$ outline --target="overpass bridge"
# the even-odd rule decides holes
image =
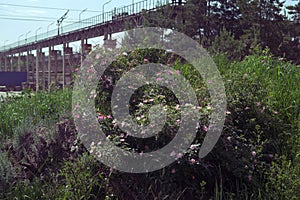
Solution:
[[[124,31],[128,26],[132,28],[137,27],[142,27],[144,23],[144,16],[154,14],[158,9],[163,9],[167,6],[172,6],[175,8],[184,4],[183,0],[145,0],[120,8],[116,8],[112,10],[87,19],[82,20],[72,24],[28,38],[24,40],[13,43],[0,48],[0,73],[13,72],[27,72],[27,81],[23,83],[23,86],[33,88],[37,90],[51,88],[51,85],[55,85],[59,84],[63,87],[72,84],[72,75],[75,69],[75,66],[79,67],[88,53],[92,50],[92,45],[88,43],[88,39],[96,37],[104,36],[104,47],[109,48],[116,48],[116,40],[111,39],[112,34]],[[75,53],[69,45],[72,42],[80,42],[80,53]],[[61,50],[54,50],[58,46],[62,46]],[[14,73],[6,73],[9,74],[16,74]]]

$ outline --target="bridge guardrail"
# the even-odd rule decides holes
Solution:
[[[155,8],[166,5],[172,2],[172,0],[142,0],[144,1],[137,2],[133,4],[119,8],[115,8],[112,10],[98,15],[90,18],[84,19],[82,20],[69,25],[61,26],[60,34],[65,34],[69,32],[86,28],[93,26],[113,20],[113,16],[118,16],[120,13],[120,17],[123,14],[130,15],[137,14],[145,10],[155,9]],[[58,29],[55,29],[50,31],[36,35],[14,43],[10,44],[0,47],[0,52],[4,52],[12,48],[29,44],[33,43],[50,38],[54,37],[58,35]]]

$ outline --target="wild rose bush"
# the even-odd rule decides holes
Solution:
[[[171,190],[174,198],[183,197],[187,198],[190,196],[202,198],[207,198],[217,193],[227,197],[246,198],[253,197],[254,192],[262,196],[255,197],[267,196],[270,189],[265,186],[270,181],[268,175],[272,167],[280,162],[279,159],[285,149],[290,136],[285,134],[287,126],[296,136],[297,130],[289,128],[296,122],[283,121],[285,113],[278,102],[278,92],[282,89],[275,89],[273,83],[281,88],[285,79],[296,78],[297,70],[295,76],[288,73],[295,68],[287,63],[277,61],[266,53],[259,56],[248,57],[240,63],[230,63],[230,67],[223,64],[230,62],[217,63],[223,73],[228,100],[228,108],[225,126],[221,138],[211,153],[203,159],[198,159],[198,153],[209,125],[208,117],[211,110],[207,88],[202,78],[190,65],[179,58],[160,51],[161,56],[156,52],[140,50],[129,53],[124,53],[111,67],[107,72],[105,78],[109,77],[110,82],[99,82],[96,104],[102,117],[100,123],[105,124],[106,133],[119,135],[123,145],[141,152],[147,152],[166,145],[173,137],[177,130],[176,123],[180,122],[179,106],[175,96],[167,89],[159,87],[144,87],[139,89],[130,100],[130,112],[137,123],[142,124],[148,124],[147,114],[151,105],[163,103],[168,114],[169,119],[165,130],[161,132],[155,140],[146,140],[134,139],[119,131],[111,118],[110,98],[114,85],[123,72],[140,64],[151,62],[160,62],[174,68],[178,74],[184,75],[191,83],[196,92],[200,107],[196,109],[204,114],[199,123],[197,136],[190,148],[185,155],[173,155],[178,157],[177,162],[158,172],[154,172],[139,176],[115,172],[112,180],[126,179],[122,184],[130,182],[133,193],[142,193],[138,198],[150,198],[149,188],[153,188],[156,183],[160,183],[160,189],[156,188],[155,194],[159,194],[159,198],[165,198]],[[293,92],[293,96],[288,99],[290,106],[296,106],[296,109],[289,114],[297,117],[297,111],[299,114],[299,106],[293,102],[297,98]],[[287,72],[276,79],[275,83],[270,82],[274,77],[273,71],[280,69]],[[168,74],[163,74],[156,82],[168,80]],[[118,194],[127,193],[121,188],[115,189]],[[265,79],[264,73],[267,68],[269,81]],[[294,85],[290,84],[288,89],[295,90]],[[141,183],[145,183],[145,186],[141,188]],[[276,190],[275,195],[281,193]]]

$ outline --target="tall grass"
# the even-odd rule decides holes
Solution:
[[[228,64],[225,60],[216,59],[219,64],[223,77],[226,82],[227,95],[229,102],[233,103],[238,100],[245,98],[253,103],[260,104],[262,109],[268,109],[272,118],[276,119],[278,123],[278,127],[284,136],[288,136],[290,144],[293,146],[299,144],[299,133],[298,124],[300,120],[300,69],[288,62],[277,59],[272,57],[267,48],[258,55],[248,56],[241,62],[236,62]]]
[[[254,190],[258,194],[257,198],[264,199],[299,199],[300,190],[300,157],[299,155],[300,149],[300,68],[283,60],[272,57],[267,49],[258,54],[246,57],[243,61],[230,63],[224,56],[217,56],[215,60],[220,70],[224,80],[230,109],[240,114],[244,114],[246,119],[242,119],[237,115],[234,116],[240,128],[250,129],[251,123],[255,125],[260,125],[261,133],[257,133],[269,143],[265,148],[269,148],[262,151],[265,155],[260,158],[265,160],[268,152],[275,153],[273,162],[267,165],[263,164],[257,174],[260,180]]]
[[[14,96],[6,97],[0,104],[0,140],[1,144],[14,136],[28,131],[32,131],[35,126],[42,124],[47,125],[58,120],[60,116],[64,116],[71,112],[71,90],[67,89],[64,91],[57,90],[50,93],[45,92],[31,93],[24,93],[20,96]]]

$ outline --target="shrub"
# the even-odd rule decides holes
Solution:
[[[104,199],[105,195],[105,190],[106,184],[105,177],[101,169],[99,163],[95,159],[95,158],[85,153],[81,156],[74,162],[68,161],[65,162],[58,175],[61,180],[56,194],[56,199],[75,199],[73,200],[82,199]]]

